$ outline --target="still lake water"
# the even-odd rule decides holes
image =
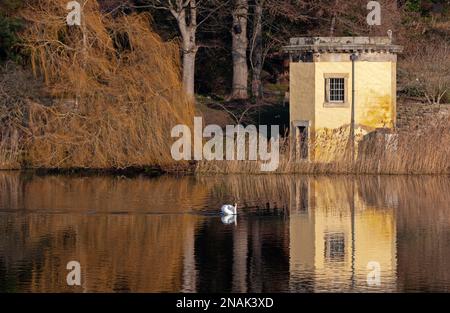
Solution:
[[[7,292],[291,292],[422,291],[450,291],[450,178],[445,176],[433,177],[341,176],[261,176],[128,178],[108,176],[72,177],[64,176],[41,176],[15,172],[0,172],[0,292]],[[66,264],[73,260],[81,263],[82,287],[69,287],[66,283]],[[233,203],[235,198],[239,202],[237,221],[223,220],[218,214],[220,206],[225,203]],[[380,286],[368,286],[369,262],[378,262],[380,269]]]

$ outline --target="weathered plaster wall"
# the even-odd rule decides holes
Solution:
[[[351,111],[351,100],[352,102],[351,91],[352,80],[351,73],[351,62],[317,62],[319,63],[314,63],[316,68],[315,83],[317,87],[315,91],[315,120],[316,118],[315,130],[317,131],[323,128],[327,128],[334,129],[350,123]],[[347,93],[347,105],[344,107],[324,107],[325,97],[325,81],[324,74],[348,74]]]
[[[378,128],[382,127],[390,128],[394,127],[395,117],[396,93],[395,88],[396,83],[395,78],[395,63],[389,62],[357,62],[355,66],[356,68],[355,72],[356,106],[356,123],[364,127],[373,128]]]
[[[290,68],[290,120],[310,120],[313,128],[317,130],[323,128],[338,128],[350,123],[351,106],[352,96],[351,89],[352,85],[351,68],[351,62],[327,62],[305,63],[291,63]],[[356,123],[368,128],[393,127],[396,114],[395,87],[396,63],[388,62],[367,62],[363,61],[355,63],[355,113]],[[326,73],[348,74],[347,95],[348,101],[346,107],[324,107],[325,98],[324,77]]]
[[[348,129],[351,119],[352,85],[352,61],[344,62],[302,62],[290,64],[290,121],[311,121],[310,136],[314,143],[313,159],[327,161],[335,159],[345,151],[345,146],[348,139]],[[358,138],[376,128],[394,128],[396,117],[396,63],[389,61],[378,62],[358,61],[355,64],[355,110],[356,134]],[[344,106],[335,107],[325,106],[325,74],[340,74],[347,75],[346,96],[347,101]]]
[[[396,63],[386,62],[363,62],[355,62],[355,117],[356,123],[363,127],[371,128],[386,127],[392,127],[395,117],[395,92],[392,96],[392,68]],[[315,63],[315,86],[321,86],[315,89],[315,129],[318,130],[322,128],[337,128],[350,124],[352,94],[351,90],[352,86],[352,67],[351,62],[319,62]],[[334,107],[332,108],[324,106],[325,96],[324,77],[325,73],[331,73],[348,74],[347,95],[348,101],[346,107]]]
[[[301,120],[310,120],[313,128],[314,126],[314,109],[315,97],[314,93],[315,87],[315,82],[314,78],[315,72],[315,63],[290,63],[290,121]]]

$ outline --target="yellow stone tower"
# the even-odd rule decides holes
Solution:
[[[387,37],[300,37],[290,39],[290,45],[284,47],[290,58],[290,89],[289,93],[291,134],[294,142],[293,148],[297,158],[311,160],[320,158],[320,152],[315,149],[312,143],[320,133],[327,132],[340,128],[347,127],[365,134],[378,128],[395,128],[396,116],[396,73],[397,53],[402,52],[402,47],[392,44],[391,38]]]

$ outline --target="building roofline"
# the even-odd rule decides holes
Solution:
[[[404,50],[402,46],[393,44],[391,38],[387,37],[296,37],[290,39],[290,44],[281,48],[286,52],[290,53],[297,52],[317,52],[322,53],[331,52],[377,52],[396,53],[400,53]]]

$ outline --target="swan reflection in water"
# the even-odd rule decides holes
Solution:
[[[221,219],[222,223],[227,225],[232,224],[234,223],[236,226],[237,222],[237,203],[235,203],[234,206],[229,204],[226,204],[222,206],[220,210],[221,212]]]
[[[222,223],[226,225],[234,224],[237,225],[237,215],[222,215],[221,218]]]

